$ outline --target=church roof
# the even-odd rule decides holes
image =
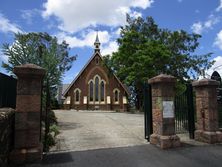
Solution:
[[[63,96],[67,96],[66,95],[72,86],[77,80],[81,75],[83,72],[87,67],[96,55],[97,55],[102,59],[103,59],[100,53],[101,52],[95,52],[93,55],[85,65],[79,73],[71,83],[69,86],[64,92]],[[128,95],[130,94],[128,90],[125,85],[122,84],[122,83],[117,76],[113,73],[114,76],[123,88]]]

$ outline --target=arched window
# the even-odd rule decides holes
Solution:
[[[100,100],[103,101],[104,101],[105,96],[104,92],[105,94],[105,86],[103,81],[101,81],[100,89],[101,87],[100,94]]]
[[[74,103],[76,104],[80,104],[80,102],[81,90],[78,88],[77,87],[74,91]]]
[[[113,91],[113,100],[115,104],[118,104],[119,102],[119,96],[120,92],[119,89],[115,88]]]
[[[76,90],[75,95],[75,101],[78,102],[79,102],[80,98],[80,95],[79,90]]]
[[[117,103],[119,102],[119,94],[118,90],[115,90],[114,95],[114,102]]]
[[[89,94],[90,98],[90,101],[93,101],[93,81],[91,81],[89,85],[89,89],[90,95]]]
[[[97,76],[95,79],[95,101],[99,101],[99,79]]]

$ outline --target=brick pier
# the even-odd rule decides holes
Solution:
[[[219,130],[218,125],[218,118],[217,99],[217,95],[216,88],[220,85],[217,81],[209,79],[204,79],[197,81],[192,84],[195,89],[196,95],[196,103],[197,121],[197,125],[195,133],[195,140],[213,144],[214,143],[218,143],[222,142],[222,134]]]
[[[42,145],[40,139],[40,120],[41,102],[41,98],[42,80],[45,73],[44,69],[33,64],[27,64],[20,66],[15,66],[14,71],[18,78],[17,87],[17,99],[16,103],[15,122],[15,136],[14,149],[11,153],[10,158],[10,162],[17,164],[27,162],[31,162],[41,160],[42,154]]]
[[[148,81],[151,85],[152,89],[152,107],[153,129],[153,133],[150,137],[150,143],[158,146],[162,149],[166,149],[174,147],[179,147],[180,145],[180,138],[176,135],[175,134],[175,121],[174,100],[175,92],[174,88],[175,86],[176,78],[172,76],[162,74],[152,78]]]

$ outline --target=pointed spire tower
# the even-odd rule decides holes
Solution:
[[[102,43],[100,43],[98,35],[98,30],[97,32],[96,39],[94,43],[95,49],[94,47],[95,51],[96,52],[100,52],[100,44]]]

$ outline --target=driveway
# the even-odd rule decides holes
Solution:
[[[41,163],[24,165],[27,167],[39,167],[43,166],[50,167],[124,167],[190,167],[221,167],[222,157],[222,145],[217,145],[199,144],[196,142],[192,141],[192,145],[184,143],[182,147],[168,150],[162,150],[152,145],[148,144],[143,138],[143,115],[138,114],[118,113],[94,111],[56,111],[56,116],[58,117],[59,125],[61,132],[59,136],[58,145],[53,149],[55,150],[43,156],[43,160]]]
[[[51,151],[77,151],[90,150],[102,148],[111,148],[141,145],[148,143],[144,138],[144,118],[143,114],[138,114],[122,113],[102,111],[86,111],[64,110],[56,110],[55,113],[58,119],[59,127],[61,133],[59,134],[56,147],[52,148]]]

